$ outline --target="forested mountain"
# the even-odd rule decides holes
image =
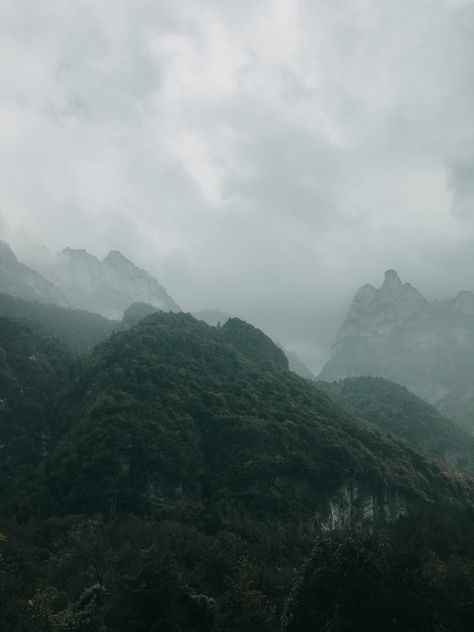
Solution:
[[[433,407],[403,387],[382,378],[359,377],[349,378],[331,383],[319,381],[316,385],[328,394],[333,400],[354,416],[368,421],[374,424],[383,432],[405,440],[413,446],[433,453],[460,468],[474,471],[474,437],[455,423],[443,416]]]
[[[4,317],[0,317],[0,474],[2,485],[2,501],[8,497],[10,483],[14,484],[20,494],[24,492],[22,488],[23,474],[33,472],[58,436],[62,422],[56,415],[56,404],[59,394],[70,385],[74,368],[74,361],[70,354],[54,339],[39,336],[27,327]]]
[[[403,385],[436,407],[449,417],[462,420],[465,426],[474,432],[474,410],[471,406],[474,399],[474,293],[461,291],[453,300],[430,302],[408,283],[402,283],[395,270],[388,270],[382,287],[377,289],[370,285],[365,285],[356,293],[346,319],[338,332],[332,355],[320,374],[319,379],[329,381],[362,375],[385,378]]]
[[[225,324],[232,317],[228,314],[220,310],[202,310],[192,313],[193,317],[206,323],[211,326],[218,327]],[[310,380],[314,380],[314,376],[308,368],[303,363],[296,354],[287,350],[281,345],[277,345],[282,349],[288,361],[289,370],[303,378]],[[125,324],[134,324],[145,316],[158,311],[150,306],[138,303],[129,308],[124,315],[123,320]]]
[[[167,629],[184,630],[278,630],[281,610],[297,568],[310,551],[320,528],[382,523],[435,503],[450,510],[473,505],[474,491],[471,481],[440,463],[357,422],[311,384],[289,372],[284,354],[260,331],[234,318],[219,328],[210,327],[187,314],[152,314],[129,330],[114,334],[78,363],[58,345],[13,322],[3,326],[2,348],[7,388],[17,383],[17,397],[5,392],[8,406],[6,453],[14,466],[5,472],[7,483],[0,492],[1,515],[0,622],[4,629],[37,631]],[[37,419],[39,436],[28,453],[24,441]],[[30,372],[36,361],[48,370]]]

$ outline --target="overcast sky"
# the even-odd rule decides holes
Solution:
[[[15,246],[27,241],[43,243],[54,252],[66,246],[85,247],[98,256],[116,248],[152,272],[185,310],[217,307],[248,319],[300,354],[315,371],[324,359],[354,291],[364,282],[381,283],[385,268],[395,268],[430,298],[474,288],[474,1],[463,0],[0,0],[0,233]]]

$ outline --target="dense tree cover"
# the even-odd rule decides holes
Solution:
[[[282,619],[284,632],[419,632],[471,632],[474,619],[474,541],[472,537],[474,516],[471,510],[444,515],[433,510],[426,514],[402,518],[395,524],[371,531],[338,531],[322,535],[296,581]]]
[[[453,507],[473,504],[473,483],[444,465],[355,421],[313,385],[289,373],[284,355],[259,331],[235,319],[216,329],[183,314],[153,314],[131,329],[114,335],[77,361],[60,345],[8,320],[0,325],[5,374],[28,396],[10,400],[1,424],[7,434],[28,436],[34,419],[46,439],[32,455],[7,449],[17,459],[0,491],[0,629],[50,632],[115,630],[276,631],[297,568],[307,557],[321,526],[331,527],[335,515],[358,524],[381,521],[397,513],[437,503]],[[33,354],[45,369],[36,375],[28,363]]]
[[[374,424],[382,431],[407,441],[414,446],[431,452],[459,467],[470,471],[474,471],[474,437],[456,424],[442,415],[433,407],[409,391],[404,387],[382,378],[368,377],[354,377],[334,382],[318,382],[317,386],[329,394],[331,398],[347,411],[356,417],[362,418]]]
[[[63,420],[63,404],[58,401],[59,394],[64,392],[69,386],[74,375],[75,363],[69,352],[53,339],[39,336],[23,325],[6,318],[0,317],[0,475],[3,489],[0,499],[0,508],[4,500],[10,497],[7,492],[10,484],[17,484],[26,475],[36,468],[60,434]]]

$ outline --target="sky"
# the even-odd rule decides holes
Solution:
[[[45,244],[53,253],[67,246],[86,248],[99,257],[116,248],[155,275],[185,311],[218,308],[250,321],[295,352],[317,373],[327,355],[356,288],[367,282],[380,285],[386,268],[394,268],[429,298],[450,296],[462,289],[474,290],[474,0],[0,0],[0,236],[19,249],[30,243]]]

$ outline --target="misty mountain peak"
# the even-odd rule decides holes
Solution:
[[[433,404],[447,397],[455,384],[464,380],[468,383],[467,391],[472,392],[472,375],[467,368],[473,366],[472,360],[474,345],[474,293],[466,291],[460,292],[454,299],[439,301],[428,301],[411,283],[402,283],[395,270],[387,270],[383,284],[379,289],[366,285],[357,292],[345,321],[338,331],[332,357],[323,368],[320,378],[330,381],[355,376],[366,376],[383,377],[403,385]]]
[[[81,267],[87,266],[89,268],[96,268],[99,264],[99,260],[85,249],[74,249],[66,246],[58,255],[58,260],[63,263]]]
[[[384,298],[391,299],[396,298],[403,290],[403,284],[397,272],[393,269],[390,269],[385,272],[383,286],[382,284],[381,291]]]
[[[63,250],[57,258],[56,264],[49,272],[53,281],[60,287],[67,297],[70,304],[85,310],[96,312],[111,319],[120,319],[124,311],[133,303],[147,303],[160,310],[167,311],[180,311],[180,309],[155,278],[146,271],[138,267],[118,250],[111,250],[102,261],[84,249],[75,249],[68,247]]]
[[[394,269],[389,269],[385,271],[384,278],[384,285],[395,286],[401,286],[402,282],[396,270]]]
[[[118,250],[111,250],[103,260],[102,259],[102,264],[107,265],[113,266],[130,267],[135,268],[136,266],[126,257]]]

